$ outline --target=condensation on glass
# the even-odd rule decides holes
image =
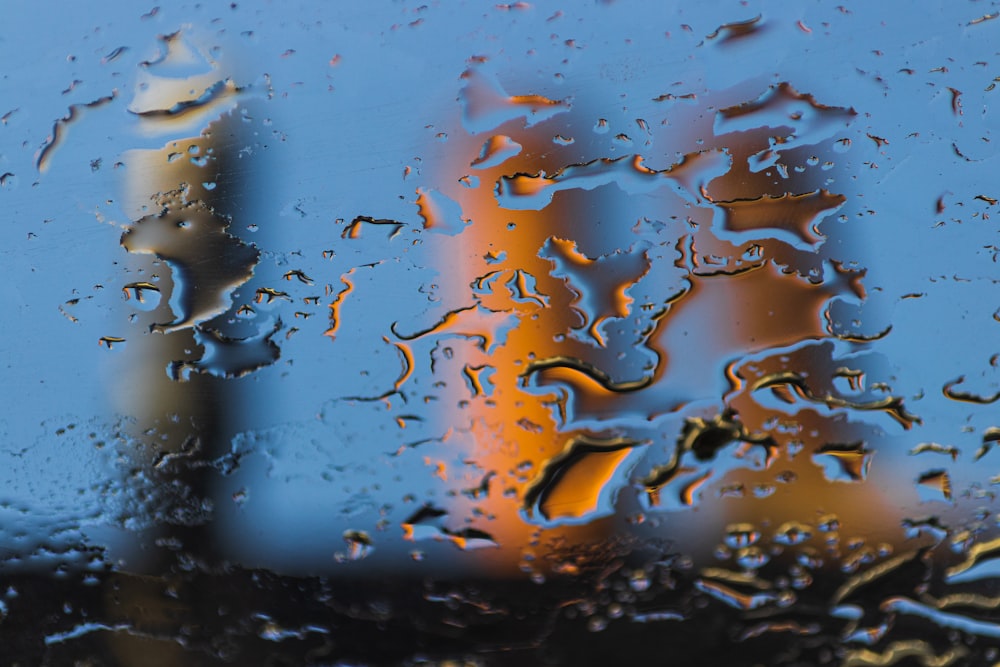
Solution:
[[[7,326],[2,346],[9,408],[0,419],[4,468],[0,508],[0,625],[11,664],[179,665],[224,664],[608,664],[667,659],[683,664],[973,665],[1000,662],[1000,538],[994,446],[1000,440],[995,207],[992,122],[998,13],[982,2],[924,3],[906,13],[879,6],[724,3],[706,7],[607,1],[582,5],[377,3],[373,6],[280,7],[261,2],[89,10],[67,6],[55,16],[5,5],[4,61],[23,63],[2,75],[0,167]]]

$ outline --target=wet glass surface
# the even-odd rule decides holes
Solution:
[[[1000,378],[994,119],[999,8],[983,0],[910,6],[785,2],[649,3],[625,0],[579,3],[209,3],[142,7],[120,0],[101,4],[0,5],[0,177],[6,406],[0,418],[0,636],[7,665],[619,665],[641,660],[683,665],[989,665],[1000,661],[1000,512],[997,506]]]

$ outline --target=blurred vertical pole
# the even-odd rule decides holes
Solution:
[[[705,560],[722,544],[727,525],[751,526],[770,537],[790,523],[811,529],[834,514],[856,534],[885,537],[897,534],[898,518],[869,508],[890,506],[898,491],[866,482],[875,440],[894,419],[906,430],[914,423],[900,401],[880,395],[877,384],[888,379],[879,357],[864,357],[869,341],[844,329],[830,309],[835,301],[864,302],[864,268],[842,259],[863,242],[855,217],[854,182],[864,147],[855,147],[853,160],[835,151],[860,133],[852,128],[854,109],[822,104],[782,82],[753,99],[718,105],[712,128],[705,126],[705,145],[729,151],[733,163],[727,173],[711,181],[703,193],[712,212],[677,245],[690,276],[690,289],[675,303],[653,336],[665,350],[706,363],[709,370],[725,370],[729,385],[719,397],[717,415],[692,415],[676,438],[675,456],[660,458],[644,480],[649,510],[699,507],[699,521],[663,519],[682,543]],[[763,544],[733,554],[734,562],[747,562],[767,550]],[[699,343],[680,341],[675,334],[700,331]],[[760,400],[773,392],[782,408]],[[733,460],[722,460],[726,448],[732,449]],[[831,468],[825,472],[819,462],[825,460]]]
[[[117,363],[109,393],[116,413],[123,415],[123,430],[131,468],[121,519],[136,541],[114,546],[124,562],[108,600],[111,615],[120,614],[141,634],[178,637],[180,624],[198,623],[197,613],[215,609],[209,593],[185,583],[187,572],[210,572],[221,565],[213,520],[217,466],[226,464],[233,435],[246,427],[252,398],[236,379],[278,358],[277,348],[270,340],[279,322],[253,316],[251,280],[260,261],[260,250],[242,238],[255,221],[252,206],[255,188],[253,96],[261,93],[262,83],[238,82],[225,64],[214,60],[186,34],[179,32],[161,38],[161,57],[147,64],[130,109],[136,119],[137,132],[147,141],[161,138],[160,148],[132,150],[123,156],[127,177],[125,202],[136,218],[120,239],[129,259],[129,282],[122,286],[133,331]],[[114,633],[111,644],[122,665],[182,665],[191,658],[175,641],[141,639],[132,634]],[[252,238],[266,244],[266,231]]]
[[[532,559],[545,556],[544,547],[536,550],[542,527],[528,517],[523,502],[528,484],[540,474],[543,464],[561,452],[573,434],[561,430],[553,403],[524,393],[519,387],[530,359],[551,357],[566,351],[561,341],[582,324],[573,304],[577,297],[552,271],[552,262],[542,251],[552,237],[605,246],[620,239],[601,238],[609,232],[586,222],[601,208],[600,195],[555,201],[542,210],[508,210],[499,205],[493,190],[503,174],[553,172],[564,166],[553,143],[555,129],[582,122],[583,109],[574,109],[568,121],[569,106],[534,95],[524,103],[506,95],[490,74],[473,67],[462,76],[466,127],[448,134],[454,144],[442,172],[434,180],[460,204],[463,216],[470,221],[458,238],[465,261],[448,264],[445,286],[454,302],[468,301],[470,287],[478,307],[490,312],[511,314],[518,323],[502,331],[483,328],[496,349],[461,347],[455,358],[463,380],[446,382],[451,389],[442,409],[446,424],[460,428],[470,427],[473,446],[467,457],[482,474],[483,488],[471,498],[456,497],[452,511],[487,532],[500,548],[478,550],[471,570],[491,577],[520,578],[543,569]],[[565,539],[572,544],[584,543],[608,534],[607,521],[590,521],[578,526],[547,527],[545,539]],[[558,114],[558,119],[532,128],[523,127],[531,104]],[[596,496],[592,484],[569,504],[583,506]]]

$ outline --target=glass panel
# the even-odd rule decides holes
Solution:
[[[998,13],[982,2],[922,3],[904,12],[887,5],[726,2],[688,5],[624,0],[581,3],[209,3],[142,8],[117,0],[100,5],[6,3],[0,10],[3,95],[0,99],[0,192],[7,319],[1,348],[9,408],[0,418],[0,627],[13,664],[164,665],[239,664],[615,664],[662,658],[685,664],[985,665],[998,660],[1000,553],[993,460],[1000,435],[994,287],[997,277],[991,103]]]

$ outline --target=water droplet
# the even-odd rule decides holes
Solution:
[[[374,229],[383,228],[387,231],[387,238],[390,240],[396,237],[405,226],[405,224],[394,220],[384,219],[375,219],[368,216],[358,216],[344,229],[340,238],[349,239],[355,239],[362,238],[362,234],[364,229],[370,226]],[[335,255],[334,251],[324,251],[324,257],[331,258]]]
[[[133,253],[151,254],[165,261],[172,270],[174,285],[169,304],[175,316],[172,322],[154,325],[154,330],[166,333],[190,327],[207,321],[227,311],[231,305],[231,292],[251,278],[260,253],[227,233],[228,223],[215,215],[203,203],[183,203],[176,198],[168,198],[161,213],[141,218],[121,236],[121,245]]]
[[[990,395],[982,395],[972,392],[961,390],[957,390],[954,388],[965,382],[965,376],[959,376],[958,378],[945,384],[942,389],[943,396],[955,401],[984,405],[993,403],[1000,399],[1000,391]]]
[[[848,482],[860,482],[866,479],[872,462],[873,452],[865,448],[863,442],[847,444],[829,444],[824,446],[812,456],[813,461],[823,468],[825,478],[831,481]]]
[[[498,546],[492,535],[480,529],[469,527],[454,530],[446,527],[445,523],[449,512],[427,503],[401,523],[404,533],[404,540],[415,541],[430,539],[441,541],[449,541],[461,550],[471,550]]]
[[[946,470],[933,470],[921,474],[917,480],[918,490],[922,500],[934,500],[950,502],[952,498],[952,489],[950,476]]]
[[[424,220],[423,228],[450,235],[460,233],[470,221],[463,218],[461,209],[456,202],[438,191],[431,189],[420,188],[416,191],[418,196],[416,201],[419,216]]]
[[[107,347],[109,350],[116,346],[120,344],[124,344],[126,339],[121,337],[111,336],[104,336],[99,339],[99,345]]]
[[[587,623],[587,627],[590,632],[600,632],[607,628],[608,620],[601,616],[596,615],[589,618]]]
[[[712,33],[705,38],[709,40],[717,40],[717,44],[724,44],[758,34],[762,31],[764,24],[762,20],[762,14],[746,20],[727,23],[720,26]]]
[[[256,288],[254,300],[257,304],[270,304],[277,299],[291,300],[288,293],[269,287]]]
[[[221,100],[235,97],[244,90],[236,85],[231,78],[215,82],[207,87],[197,97],[180,100],[168,107],[158,106],[147,107],[136,101],[129,107],[129,111],[139,117],[146,120],[169,120],[182,117],[187,114],[201,110],[205,107],[217,106]]]
[[[706,579],[697,579],[694,583],[695,589],[704,593],[730,607],[744,611],[748,611],[766,606],[777,601],[779,597],[773,593],[767,592],[752,594],[744,594],[729,586]]]
[[[570,107],[567,102],[549,99],[539,95],[508,95],[494,76],[479,67],[465,71],[462,76],[465,84],[458,96],[463,106],[463,123],[467,131],[474,134],[491,130],[515,119],[524,118],[526,127],[530,127],[561,113],[568,111]]]
[[[466,364],[462,372],[468,388],[472,397],[484,396],[488,397],[492,395],[494,390],[494,385],[490,378],[496,371],[495,367],[486,365],[474,366]]]
[[[148,309],[154,309],[159,303],[159,297],[160,289],[153,283],[146,281],[140,281],[127,284],[121,289],[126,300],[134,300],[137,304],[141,304]],[[155,294],[156,299],[150,299],[150,294]]]
[[[367,532],[359,530],[348,530],[343,533],[343,538],[347,546],[347,551],[344,557],[348,560],[357,561],[365,558],[374,551],[374,544],[370,536]]]
[[[561,453],[549,460],[524,494],[524,506],[529,515],[551,522],[572,522],[589,521],[613,511],[608,483],[625,460],[640,443],[625,439],[600,440],[584,436],[578,436],[569,442]]]
[[[485,169],[498,166],[507,160],[519,154],[522,149],[522,145],[505,135],[494,135],[483,144],[479,156],[471,162],[470,166],[477,169]]]
[[[114,61],[118,59],[123,54],[128,51],[128,47],[124,46],[121,46],[114,49],[106,55],[101,59],[101,65],[106,64]]]
[[[168,368],[168,374],[173,380],[188,381],[192,372],[201,373],[222,378],[237,378],[274,363],[280,357],[280,350],[272,339],[282,325],[280,320],[262,323],[257,333],[243,338],[228,336],[217,330],[205,327],[196,327],[194,334],[194,341],[205,349],[203,355],[197,360],[173,361]]]
[[[820,517],[817,523],[817,528],[819,532],[828,533],[836,532],[840,530],[840,522],[838,517],[832,514],[828,514]]]
[[[785,137],[772,139],[770,147],[750,156],[748,162],[751,172],[759,172],[777,165],[781,153],[797,148],[816,144],[831,137],[851,123],[857,114],[854,110],[823,105],[817,102],[812,95],[799,93],[787,82],[770,87],[769,91],[753,102],[720,110],[715,117],[715,134],[721,135],[733,132],[744,132],[759,128],[791,127],[793,131]]]
[[[652,99],[656,102],[669,102],[682,101],[691,104],[695,103],[697,100],[697,96],[693,93],[679,95],[675,95],[671,93],[664,93]]]
[[[397,322],[391,326],[392,333],[401,341],[409,341],[432,336],[456,336],[476,341],[477,347],[488,354],[492,354],[497,346],[505,344],[508,334],[518,325],[518,317],[514,313],[492,311],[479,304],[457,309],[447,313],[436,323],[424,330],[409,334],[400,333]]]
[[[71,124],[79,120],[88,112],[101,107],[114,101],[117,97],[117,92],[113,91],[110,95],[99,98],[89,103],[70,105],[67,115],[55,121],[52,131],[38,152],[36,158],[36,167],[39,172],[45,172],[49,168],[53,152],[63,141]]]
[[[579,252],[575,244],[569,241],[550,237],[538,252],[538,256],[552,262],[554,268],[550,273],[553,277],[563,279],[577,295],[572,304],[583,316],[583,322],[576,328],[584,330],[596,344],[603,347],[607,343],[601,327],[611,318],[625,318],[629,313],[632,300],[625,292],[645,275],[651,266],[643,245],[626,252],[621,251],[595,258],[588,257]]]
[[[299,270],[291,270],[286,272],[283,276],[284,279],[289,281],[293,278],[295,278],[300,282],[309,285],[313,284],[313,279],[306,275],[303,271]]]
[[[745,570],[756,570],[765,565],[770,560],[769,556],[760,549],[756,547],[750,547],[741,549],[737,552],[735,559],[738,565]]]
[[[950,456],[954,462],[958,458],[959,450],[953,446],[946,446],[932,442],[919,443],[919,444],[909,451],[911,455],[926,453],[944,454]]]
[[[636,592],[643,592],[649,589],[651,584],[650,579],[647,572],[643,570],[634,570],[630,577],[629,584],[631,589]]]
[[[949,532],[940,522],[935,516],[929,518],[920,520],[904,519],[902,523],[907,539],[912,539],[919,538],[925,535],[930,535],[936,543],[944,542]]]
[[[788,545],[798,545],[810,539],[812,535],[811,527],[795,521],[791,521],[783,524],[776,530],[773,541],[779,544]]]
[[[616,158],[603,158],[586,163],[570,165],[549,176],[541,172],[535,175],[521,174],[501,177],[496,186],[496,199],[502,207],[513,210],[540,210],[546,207],[557,192],[573,189],[590,190],[613,183],[629,194],[648,193],[670,183],[684,199],[699,200],[705,186],[711,179],[727,171],[731,162],[727,152],[712,150],[686,155],[681,161],[666,169],[656,170],[647,167],[639,155]]]
[[[740,242],[770,236],[787,240],[795,244],[813,245],[824,239],[817,226],[825,217],[834,213],[845,203],[847,197],[832,194],[824,189],[813,192],[795,195],[787,194],[775,197],[765,195],[759,198],[715,202],[725,213],[725,229],[733,233],[733,238]],[[757,230],[767,233],[761,235]]]
[[[726,545],[733,549],[739,549],[751,546],[757,543],[760,537],[760,534],[751,523],[741,523],[739,524],[733,524],[727,527],[724,541]]]

